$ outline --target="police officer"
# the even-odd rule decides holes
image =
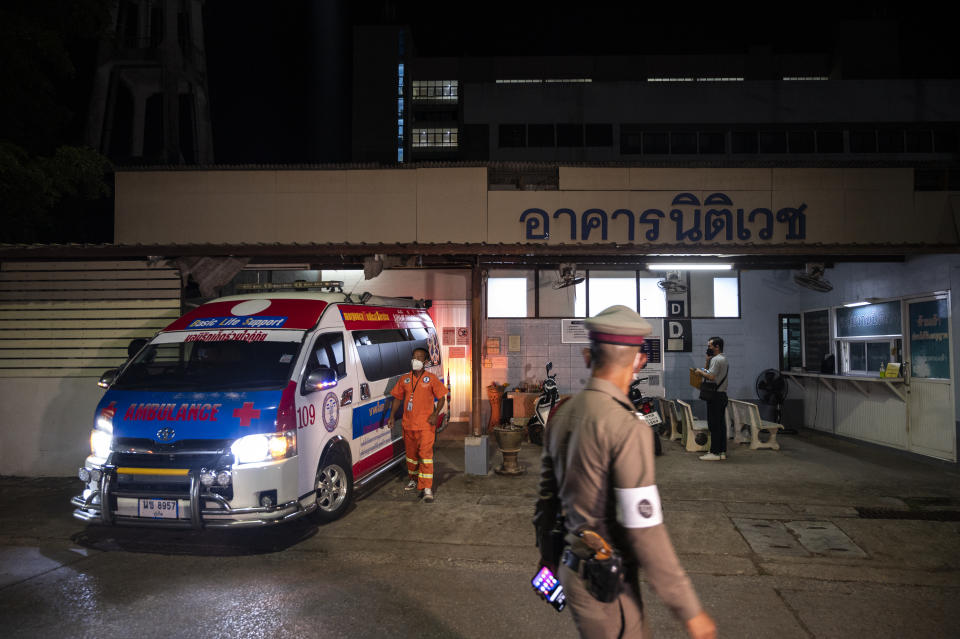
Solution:
[[[646,364],[646,355],[639,350],[652,325],[631,309],[619,305],[608,308],[585,322],[592,343],[584,352],[585,362],[593,370],[585,389],[559,407],[549,421],[542,458],[541,493],[537,508],[538,543],[541,547],[541,562],[557,571],[581,637],[644,637],[645,618],[640,597],[639,569],[644,567],[649,584],[682,622],[691,638],[708,639],[716,636],[715,622],[703,609],[686,574],[681,567],[663,523],[660,499],[654,480],[654,449],[651,429],[640,424],[627,395],[634,373]],[[593,576],[606,569],[604,545],[623,561],[606,603],[597,599],[598,584]],[[557,556],[544,556],[544,534],[556,512],[564,519],[566,547],[556,567]]]

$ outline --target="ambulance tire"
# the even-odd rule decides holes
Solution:
[[[315,486],[315,496],[317,507],[314,513],[314,519],[319,523],[324,524],[334,521],[344,514],[352,501],[353,493],[353,482],[352,471],[343,454],[335,449],[327,452],[321,461],[318,468]]]

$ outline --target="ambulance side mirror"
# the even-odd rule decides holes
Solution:
[[[321,367],[308,374],[303,384],[302,394],[307,394],[318,391],[332,388],[337,385],[337,374],[335,370],[327,367]]]
[[[98,386],[105,389],[110,387],[116,379],[120,370],[115,368],[106,371],[102,374],[98,382]]]

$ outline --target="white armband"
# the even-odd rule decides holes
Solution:
[[[626,528],[641,528],[652,527],[663,523],[663,516],[660,498],[656,485],[626,489],[614,488],[617,504],[617,521]]]

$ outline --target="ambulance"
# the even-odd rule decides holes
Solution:
[[[339,518],[350,505],[355,489],[403,461],[405,454],[399,422],[390,415],[393,400],[389,393],[401,375],[411,370],[412,350],[424,347],[430,357],[425,373],[443,379],[438,336],[424,303],[363,295],[359,304],[343,293],[279,292],[224,297],[199,306],[160,331],[122,367],[105,372],[99,384],[108,389],[97,407],[90,439],[91,453],[78,473],[84,491],[72,499],[75,517],[92,523],[180,527],[257,527],[289,521],[312,513],[321,524]],[[449,416],[441,414],[437,425],[441,430]]]

